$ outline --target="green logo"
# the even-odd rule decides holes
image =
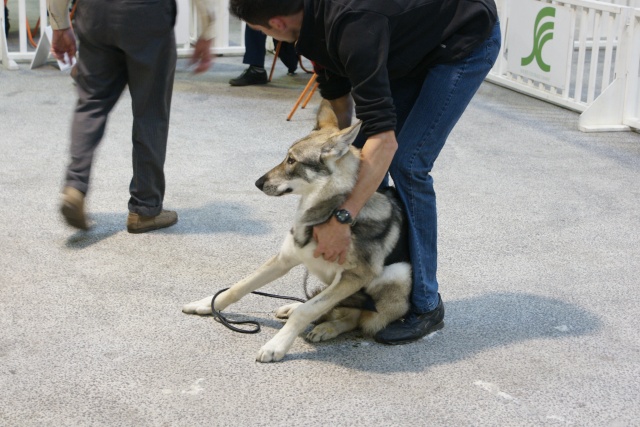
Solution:
[[[534,43],[532,52],[528,57],[522,58],[521,63],[522,67],[528,65],[535,59],[538,65],[542,71],[547,72],[551,71],[551,67],[542,60],[542,50],[544,46],[549,40],[553,39],[553,31],[555,26],[554,21],[542,23],[544,18],[555,18],[556,10],[552,7],[546,7],[539,12],[536,18],[534,32]]]

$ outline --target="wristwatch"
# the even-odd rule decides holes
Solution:
[[[338,210],[334,211],[334,216],[336,217],[337,221],[341,223],[342,224],[347,224],[351,226],[355,225],[355,219],[354,219],[349,211],[345,209],[336,209]]]

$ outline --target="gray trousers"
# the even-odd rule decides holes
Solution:
[[[176,10],[175,0],[80,0],[78,4],[75,21],[75,30],[79,40],[77,87],[78,99],[72,122],[70,151],[71,159],[66,175],[66,185],[76,188],[86,194],[88,190],[92,163],[95,151],[104,134],[107,118],[127,84],[131,95],[133,119],[132,140],[133,146],[132,155],[133,175],[130,185],[129,211],[147,216],[155,216],[161,212],[165,189],[164,166],[168,133],[171,101],[177,56],[174,29]]]

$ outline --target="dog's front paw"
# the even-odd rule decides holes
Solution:
[[[307,336],[307,339],[312,342],[319,342],[329,340],[334,338],[341,333],[329,322],[325,322],[316,326]]]
[[[208,297],[184,305],[182,309],[183,313],[190,314],[207,315],[212,313],[211,304],[213,296],[208,296]]]
[[[263,346],[259,351],[256,357],[256,361],[263,363],[274,362],[282,360],[286,353],[288,349],[282,347],[277,344],[273,344],[273,339]]]
[[[293,311],[299,306],[303,304],[302,302],[296,302],[294,303],[285,305],[278,308],[275,312],[275,317],[279,319],[288,319]]]

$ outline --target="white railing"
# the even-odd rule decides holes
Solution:
[[[17,41],[12,39],[6,40],[4,29],[4,14],[0,14],[0,25],[1,29],[0,40],[0,59],[5,68],[14,69],[18,68],[17,62],[31,62],[32,66],[38,65],[47,59],[49,46],[48,21],[46,6],[46,0],[18,0],[17,19],[15,15],[15,10],[11,10],[11,24],[18,27],[18,34]],[[230,17],[228,10],[228,0],[218,0],[216,6],[216,36],[212,52],[216,54],[244,54],[244,24],[237,20]],[[192,45],[197,38],[198,28],[196,11],[191,0],[177,0],[178,12],[175,30],[179,56],[183,57],[192,54]],[[36,28],[36,22],[27,23],[27,6],[38,7],[38,11],[29,10],[29,16],[39,16],[39,28],[36,34],[31,34],[32,28]],[[32,46],[32,42],[37,43],[37,47]]]
[[[599,0],[606,2],[618,5],[636,8],[640,8],[640,0]]]
[[[609,3],[589,0],[503,0],[498,3],[503,33],[503,45],[499,59],[488,77],[489,81],[570,109],[581,112],[579,126],[582,131],[626,130],[633,128],[640,129],[640,78],[639,74],[640,54],[640,0],[613,0]]]

